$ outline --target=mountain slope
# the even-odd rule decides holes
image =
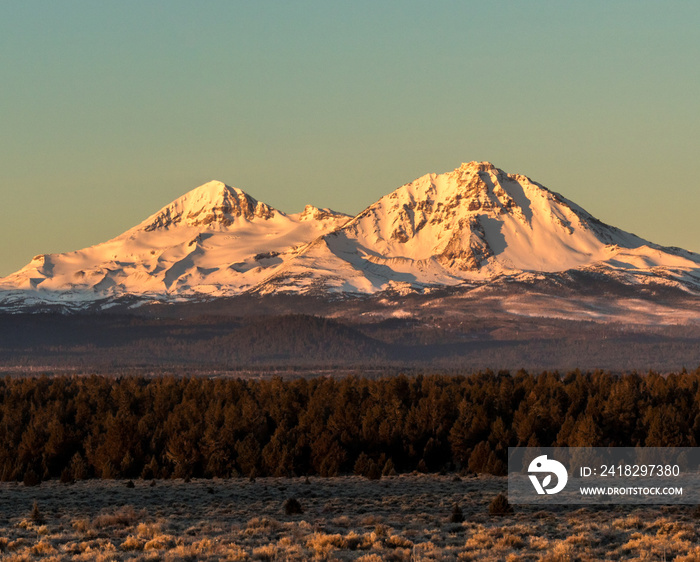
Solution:
[[[36,297],[56,298],[91,299],[125,295],[161,296],[228,295],[244,291],[265,279],[268,268],[273,268],[304,245],[347,221],[349,216],[308,206],[299,214],[287,215],[255,199],[238,189],[213,181],[199,187],[179,198],[125,233],[105,243],[70,253],[37,256],[24,268],[0,281],[0,288],[20,289],[34,291]]]
[[[0,309],[17,310],[44,303],[110,307],[119,299],[136,299],[136,304],[148,301],[188,301],[249,294],[361,295],[382,292],[429,292],[441,287],[472,287],[512,280],[572,278],[567,272],[590,272],[589,278],[604,278],[630,285],[653,283],[692,292],[700,291],[700,255],[678,249],[661,247],[601,222],[574,203],[523,176],[507,174],[487,162],[469,162],[446,174],[427,174],[385,196],[355,217],[309,206],[301,213],[288,215],[252,198],[241,190],[212,181],[189,192],[115,239],[76,252],[36,256],[29,265],[0,281]]]
[[[342,227],[319,238],[309,248],[280,267],[278,272],[259,290],[269,292],[293,288],[295,279],[304,277],[306,286],[331,291],[369,293],[389,289],[413,289],[438,285],[457,285],[466,282],[480,283],[504,276],[518,276],[592,268],[636,282],[650,276],[683,286],[700,287],[700,256],[683,250],[663,248],[614,227],[604,224],[575,204],[521,175],[508,175],[487,162],[470,162],[449,173],[425,175],[380,199]]]

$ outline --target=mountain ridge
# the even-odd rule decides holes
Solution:
[[[123,297],[135,297],[137,302],[179,302],[251,294],[369,295],[384,292],[427,292],[445,286],[458,287],[538,274],[556,275],[578,270],[598,272],[630,285],[652,283],[672,286],[687,293],[700,294],[700,255],[682,249],[662,247],[602,222],[573,202],[520,174],[508,174],[488,162],[468,162],[445,174],[427,174],[392,191],[353,217],[307,205],[303,211],[288,215],[254,198],[242,190],[213,180],[188,192],[112,240],[74,252],[37,255],[27,266],[0,280],[0,310],[18,311],[47,302],[75,309],[98,303],[107,308]]]
[[[247,220],[252,220],[256,218],[267,219],[272,218],[277,211],[264,203],[260,202],[240,189],[229,186],[217,180],[213,180],[198,187],[177,199],[147,219],[137,227],[149,231],[176,226],[184,219],[189,226],[207,225],[216,222],[220,223],[224,226],[231,226],[236,219],[242,217]]]
[[[509,175],[487,162],[469,162],[446,174],[427,174],[395,190],[364,210],[346,224],[316,240],[305,253],[289,261],[261,290],[268,293],[278,290],[304,271],[310,272],[327,291],[371,293],[403,285],[405,289],[486,281],[501,275],[517,275],[527,272],[559,272],[602,264],[612,269],[639,270],[669,264],[689,270],[697,269],[700,257],[690,252],[666,249],[599,221],[581,207],[521,175]],[[695,279],[681,277],[681,284],[697,285]]]

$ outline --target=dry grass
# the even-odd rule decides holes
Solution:
[[[44,481],[38,488],[0,482],[0,560],[55,561],[67,560],[105,561],[305,561],[309,560],[407,562],[436,560],[473,561],[534,561],[663,560],[685,562],[700,560],[700,525],[692,507],[583,508],[557,507],[550,510],[516,506],[512,514],[489,516],[489,503],[506,488],[506,479],[490,477],[469,478],[458,481],[451,476],[411,475],[387,477],[376,482],[356,477],[311,480],[262,478],[184,482],[180,480],[162,481],[153,489],[146,482],[136,481],[134,489],[114,481],[82,481],[72,485]],[[285,499],[297,496],[304,513],[286,514]],[[451,516],[457,503],[465,520],[455,522]],[[35,502],[40,506],[41,517],[30,517]]]
[[[95,518],[92,524],[95,528],[100,529],[117,526],[122,527],[131,527],[145,516],[144,510],[137,511],[133,506],[127,505],[114,510],[108,510],[102,513]]]

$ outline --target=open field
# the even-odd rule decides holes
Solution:
[[[371,561],[400,560],[667,560],[688,561],[700,559],[698,515],[694,506],[634,508],[624,507],[582,508],[556,507],[548,511],[517,505],[512,515],[490,516],[488,506],[492,499],[507,488],[506,478],[493,476],[465,477],[413,474],[372,480],[351,476],[331,478],[300,478],[216,479],[137,481],[130,488],[125,480],[90,480],[65,485],[53,480],[32,488],[16,483],[0,483],[0,555],[3,560],[358,560]],[[291,498],[296,498],[304,512],[300,514],[287,514],[284,505]],[[454,504],[460,504],[464,522],[450,522]]]

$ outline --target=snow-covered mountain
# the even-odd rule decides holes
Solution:
[[[664,248],[601,222],[572,202],[521,175],[509,175],[487,162],[469,162],[449,173],[425,175],[385,196],[343,226],[315,240],[308,248],[280,266],[261,288],[263,292],[296,289],[303,278],[303,288],[313,286],[330,291],[372,293],[388,289],[411,290],[435,286],[458,285],[468,282],[482,283],[505,277],[529,278],[534,275],[582,269],[604,272],[631,283],[650,281],[691,289],[700,289],[700,255],[675,248]]]
[[[249,290],[265,280],[278,265],[300,251],[309,242],[347,222],[350,217],[344,214],[308,206],[300,213],[288,215],[256,200],[242,191],[213,180],[187,193],[123,234],[107,242],[74,252],[37,255],[27,266],[0,281],[0,290],[5,292],[5,302],[87,302],[128,295],[161,299],[203,296],[230,296]],[[0,307],[4,295],[0,291]]]
[[[579,206],[523,176],[507,174],[487,162],[469,162],[446,174],[428,174],[391,192],[355,217],[309,206],[301,213],[288,215],[258,201],[238,189],[213,181],[193,190],[111,241],[74,252],[36,256],[26,267],[0,281],[0,307],[7,310],[39,303],[68,303],[79,306],[97,301],[108,307],[115,298],[133,296],[140,302],[203,299],[251,293],[375,294],[383,291],[424,292],[438,287],[481,285],[506,278],[522,280],[574,271],[595,272],[628,284],[651,283],[671,286],[691,292],[700,291],[700,255],[675,248],[665,248],[598,221]]]

